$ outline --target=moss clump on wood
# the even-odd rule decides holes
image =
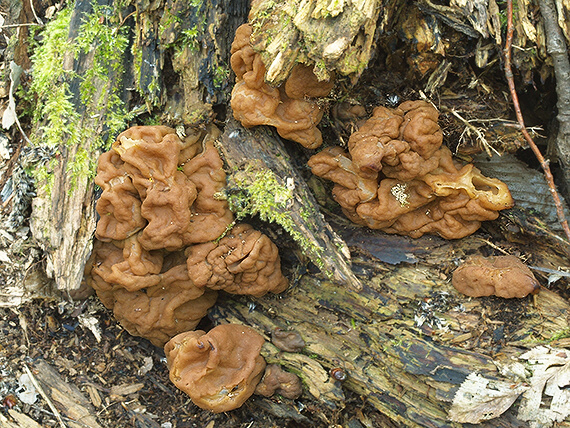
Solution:
[[[92,12],[83,15],[75,38],[70,38],[70,27],[74,15],[72,6],[60,11],[55,19],[47,24],[43,30],[43,39],[35,49],[31,58],[33,66],[30,94],[36,97],[33,120],[40,125],[30,139],[35,145],[47,147],[58,153],[65,149],[61,146],[81,148],[68,163],[67,170],[72,178],[72,190],[76,181],[86,175],[89,179],[95,175],[95,152],[109,146],[112,139],[130,117],[119,94],[122,88],[118,76],[123,76],[123,56],[129,42],[126,27],[120,27],[118,19],[111,8],[94,4]],[[34,171],[33,175],[39,185],[44,186],[47,194],[51,193],[50,171],[54,166],[49,162]],[[90,66],[82,70],[72,69],[73,60],[80,56],[91,56]],[[97,117],[102,111],[104,116],[87,128],[83,119]]]
[[[230,176],[226,195],[230,208],[235,214],[238,220],[248,216],[259,215],[260,220],[278,224],[294,239],[303,251],[319,269],[324,270],[324,263],[322,259],[322,249],[309,240],[300,232],[298,227],[287,211],[293,200],[295,184],[292,178],[285,179],[285,182],[270,170],[249,166],[242,170]],[[305,210],[300,214],[305,218],[311,217],[311,213]]]

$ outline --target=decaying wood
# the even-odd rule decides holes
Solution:
[[[313,198],[276,135],[264,128],[247,130],[228,119],[220,145],[229,170],[229,187],[247,188],[256,173],[270,171],[281,185],[293,190],[292,197],[282,205],[280,213],[289,215],[309,244],[305,255],[314,260],[322,259],[325,272],[332,272],[332,277],[304,275],[283,295],[252,300],[245,297],[223,296],[209,316],[215,323],[236,322],[252,325],[269,339],[276,328],[297,330],[307,344],[300,353],[282,352],[269,343],[262,350],[268,362],[275,362],[298,374],[304,380],[306,397],[325,407],[343,408],[347,389],[357,394],[381,412],[405,426],[449,427],[448,414],[455,392],[471,372],[501,379],[497,367],[539,342],[568,347],[568,340],[555,341],[557,335],[570,329],[570,307],[565,299],[545,289],[534,298],[504,302],[493,298],[471,299],[458,295],[449,282],[449,275],[458,260],[471,253],[501,250],[532,257],[532,265],[554,271],[569,264],[566,242],[557,243],[563,249],[547,246],[556,239],[551,234],[545,246],[538,243],[531,254],[524,254],[524,248],[505,241],[490,247],[486,235],[481,234],[452,243],[428,236],[418,240],[388,236],[356,227],[338,227],[354,252],[351,266],[346,246],[320,214]],[[222,2],[209,1],[196,6],[182,0],[165,1],[173,14],[191,19],[168,23],[157,2],[138,2],[135,44],[143,51],[137,87],[148,108],[159,107],[170,124],[194,125],[214,118],[212,104],[227,102],[229,79],[218,90],[202,80],[229,58],[230,34],[242,15],[242,2],[223,32],[215,33],[216,26],[223,26]],[[283,80],[295,61],[309,60],[344,74],[358,75],[366,67],[375,35],[387,27],[404,1],[374,1],[349,2],[304,2],[312,8],[291,12],[300,2],[254,2],[254,43],[264,56],[272,83]],[[92,188],[89,180],[77,181],[72,189],[66,164],[81,147],[71,147],[61,151],[51,195],[39,194],[34,203],[33,232],[48,254],[48,271],[55,277],[59,288],[70,290],[78,287],[95,225]],[[34,375],[65,416],[89,425],[93,414],[87,399],[71,389],[47,363],[37,362]],[[100,116],[88,115],[86,107],[77,103],[84,129],[102,133]],[[525,426],[511,410],[486,426]],[[192,33],[193,22],[212,32],[178,45],[182,38]],[[172,63],[174,73],[164,73],[164,52],[172,47],[178,52]],[[89,55],[69,62],[77,73],[89,67]],[[504,215],[496,224],[506,230],[522,224]],[[291,20],[265,20],[261,15],[276,10]],[[348,374],[344,383],[331,377],[329,370],[337,368]],[[91,7],[89,2],[76,2],[76,20]],[[335,37],[310,38],[331,23],[326,33]],[[322,8],[325,3],[346,5],[344,10]],[[309,48],[302,52],[297,47],[301,37]],[[485,27],[463,32],[476,37]],[[467,9],[455,15],[457,23],[468,14]],[[105,91],[109,82],[100,82],[96,90]],[[357,19],[350,25],[345,25],[353,12]],[[203,12],[204,21],[191,21],[199,16],[195,12]],[[278,48],[284,42],[288,44],[282,54]],[[289,417],[297,412],[280,409]],[[264,31],[273,32],[273,39],[264,36]],[[259,405],[271,407],[265,399]],[[101,398],[93,391],[93,401]],[[125,77],[109,76],[110,81]],[[528,234],[519,239],[530,241]],[[166,91],[170,83],[174,93]],[[278,21],[285,26],[271,26]]]
[[[233,119],[229,119],[226,124],[219,148],[228,167],[228,191],[240,190],[246,192],[242,197],[247,201],[247,187],[253,184],[260,174],[270,173],[280,185],[291,190],[289,199],[276,204],[271,208],[273,217],[286,216],[292,220],[296,229],[295,232],[300,234],[306,244],[301,244],[304,256],[321,268],[325,273],[339,282],[356,289],[360,288],[360,283],[351,270],[348,249],[319,212],[319,207],[305,182],[294,168],[289,155],[285,149],[281,140],[270,130],[266,128],[245,129]],[[266,189],[273,198],[271,191],[276,189]]]
[[[455,258],[485,246],[484,240],[475,236],[456,242],[447,242],[431,237],[414,241],[401,237],[391,236],[385,246],[385,252],[389,254],[391,248],[401,248],[409,254],[415,254],[417,263],[388,264],[367,256],[354,259],[355,269],[363,275],[363,288],[357,292],[335,282],[312,276],[303,276],[297,285],[278,297],[255,300],[254,310],[247,298],[226,297],[219,302],[210,317],[217,323],[234,322],[252,325],[269,339],[276,328],[294,330],[300,334],[307,346],[299,353],[282,352],[269,343],[262,350],[268,362],[282,365],[302,377],[307,395],[330,407],[342,408],[346,389],[361,395],[364,400],[403,426],[421,426],[440,427],[449,426],[448,414],[455,392],[470,373],[501,379],[498,367],[511,361],[536,341],[547,340],[570,327],[570,306],[567,301],[551,291],[544,289],[534,298],[506,301],[494,298],[472,299],[459,295],[451,285],[448,274]],[[362,246],[365,251],[372,248],[371,241],[381,246],[383,236],[356,229],[349,240]],[[516,412],[510,411],[482,426],[519,427],[527,424],[516,419]],[[335,381],[329,371],[335,368],[343,369],[348,378],[343,382]],[[547,264],[548,252],[541,263]]]
[[[315,72],[320,80],[329,80],[331,71],[357,79],[366,67],[372,55],[372,49],[376,31],[381,31],[390,25],[400,3],[396,0],[360,0],[348,2],[335,2],[323,1],[307,2],[296,0],[289,0],[281,2],[261,1],[253,1],[249,21],[253,24],[252,45],[255,50],[260,52],[268,71],[265,78],[268,83],[276,85],[284,81],[296,63],[315,64]]]
[[[547,50],[552,59],[556,81],[557,104],[558,112],[557,117],[559,128],[556,137],[556,143],[558,155],[561,162],[565,178],[567,188],[570,187],[570,63],[568,55],[568,47],[563,32],[566,28],[566,22],[563,28],[559,25],[560,21],[558,12],[556,9],[555,2],[551,0],[540,0],[539,4],[545,27]]]
[[[56,370],[43,360],[39,360],[34,363],[34,377],[37,381],[41,389],[46,396],[45,399],[48,400],[56,406],[58,411],[62,413],[66,418],[65,424],[61,418],[60,419],[62,426],[68,426],[74,428],[86,427],[93,428],[100,428],[93,407],[89,401],[75,385],[70,384],[63,379]]]
[[[17,411],[14,409],[9,409],[8,414],[14,421],[9,420],[2,414],[0,414],[0,425],[4,428],[43,428],[38,423],[26,415]]]
[[[71,100],[80,119],[79,123],[69,123],[70,131],[65,134],[67,139],[77,132],[82,136],[76,144],[70,145],[63,140],[57,148],[57,161],[53,166],[53,184],[49,186],[45,183],[37,183],[37,195],[33,202],[33,210],[30,223],[33,235],[46,254],[46,269],[48,276],[54,279],[59,290],[74,290],[79,288],[83,275],[83,267],[90,254],[96,219],[94,207],[93,186],[92,178],[87,170],[77,176],[70,173],[70,166],[82,152],[87,152],[90,157],[97,158],[101,148],[93,147],[93,140],[88,136],[103,135],[107,132],[105,121],[106,116],[114,108],[110,103],[109,97],[115,86],[125,76],[111,72],[105,78],[97,77],[93,78],[93,99],[91,103],[83,103],[79,88],[82,80],[93,65],[93,52],[74,54],[70,51],[66,53],[64,66],[72,77],[65,82],[69,85]],[[69,30],[68,41],[71,45],[78,35],[79,27],[89,14],[93,14],[93,4],[89,2],[75,2]],[[37,140],[42,141],[42,127],[49,123],[49,118],[43,118],[47,123],[36,123]],[[98,101],[101,97],[105,100],[102,105],[98,105]],[[114,4],[111,0],[106,4]]]
[[[520,126],[523,135],[540,164],[543,170],[549,186],[550,191],[556,206],[558,218],[568,240],[570,240],[570,228],[564,213],[564,209],[559,195],[557,191],[552,172],[548,163],[535,143],[526,128],[524,119],[521,110],[515,85],[511,66],[512,48],[514,28],[513,23],[513,7],[512,0],[507,0],[507,33],[504,56],[505,56],[505,73],[510,91],[516,116]],[[559,146],[559,150],[564,151],[564,145]]]

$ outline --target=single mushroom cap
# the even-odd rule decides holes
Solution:
[[[279,293],[285,290],[288,286],[288,282],[281,272],[280,261],[277,246],[265,235],[246,224],[237,224],[220,241],[191,246],[186,251],[189,276],[197,286],[218,290],[222,290],[234,294],[245,294],[260,297],[268,292]]]
[[[187,394],[197,406],[218,413],[238,408],[252,395],[263,374],[266,364],[259,351],[266,340],[252,328],[236,324],[218,325],[207,333],[200,331],[185,332],[174,337],[164,346],[170,378],[175,386]]]
[[[505,298],[521,298],[531,294],[536,294],[540,289],[540,285],[529,268],[516,257],[511,255],[487,257],[475,255],[466,259],[464,263],[453,272],[452,281],[453,286],[460,292],[472,297],[489,296],[493,295]]]
[[[255,390],[255,394],[262,395],[268,397],[277,394],[290,399],[297,399],[302,394],[303,390],[302,384],[298,376],[293,373],[283,370],[279,364],[269,364],[266,368],[263,377]]]
[[[279,328],[277,328],[272,331],[271,336],[271,341],[275,346],[281,350],[288,352],[298,352],[302,350],[305,346],[305,342],[297,331],[291,330],[286,330]]]

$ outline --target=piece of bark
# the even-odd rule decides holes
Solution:
[[[186,0],[168,0],[158,11],[161,16],[157,34],[152,34],[150,23],[144,26],[146,30],[139,33],[145,34],[148,41],[143,41],[139,44],[143,57],[143,63],[157,64],[152,71],[160,73],[164,49],[171,48],[172,69],[180,76],[175,88],[163,86],[169,75],[157,77],[155,82],[162,82],[161,96],[165,99],[164,117],[171,121],[181,121],[188,125],[195,125],[209,122],[214,116],[213,106],[228,103],[234,80],[230,76],[230,47],[237,27],[247,20],[249,0],[210,0],[190,3]],[[151,91],[159,86],[148,79],[140,83],[142,92],[156,97]],[[144,55],[149,50],[149,42],[154,44],[155,55]],[[151,19],[157,12],[145,12]],[[141,79],[146,74],[141,67]]]
[[[246,129],[232,118],[228,118],[219,148],[228,167],[228,185],[227,196],[234,207],[245,206],[245,214],[259,214],[262,220],[268,220],[280,224],[299,245],[304,255],[327,275],[334,279],[355,289],[360,288],[360,282],[351,271],[348,248],[339,236],[335,233],[319,211],[319,207],[305,182],[294,168],[282,141],[269,127],[258,127]],[[235,212],[240,217],[239,209]]]
[[[85,397],[77,387],[65,381],[57,371],[53,367],[43,360],[37,360],[34,364],[34,376],[37,381],[44,392],[48,397],[56,406],[60,412],[70,419],[67,424],[72,427],[78,427],[101,428],[97,421],[95,411],[89,400]]]
[[[109,130],[108,115],[117,114],[116,110],[122,108],[116,103],[125,101],[128,95],[121,83],[125,77],[117,67],[126,60],[130,52],[114,52],[113,62],[105,76],[90,75],[94,66],[96,45],[90,51],[74,54],[72,50],[65,51],[63,67],[66,72],[60,85],[66,85],[68,89],[67,95],[78,118],[76,122],[67,117],[62,117],[60,127],[69,126],[69,131],[60,130],[63,136],[57,147],[52,147],[57,153],[47,172],[53,177],[52,184],[37,182],[37,196],[33,199],[30,226],[34,238],[46,254],[46,272],[55,282],[58,289],[68,291],[80,288],[85,263],[90,254],[96,219],[94,204],[92,177],[88,169],[91,164],[89,161],[82,163],[79,173],[73,174],[73,166],[85,158],[96,160],[102,149],[95,141],[101,141],[102,146],[107,139]],[[96,13],[94,7],[113,7],[113,0],[101,0],[98,4],[87,1],[77,1],[72,12],[67,39],[69,46],[73,46],[81,35],[81,26]],[[55,126],[50,122],[51,117],[44,117],[40,123],[35,124],[33,140],[42,145],[47,127]],[[86,97],[81,88],[84,78],[89,79],[92,85],[90,97]],[[46,99],[39,99],[37,104],[46,103]],[[65,44],[53,49],[65,49]],[[116,95],[119,100],[111,98]]]
[[[539,0],[539,5],[543,20],[545,30],[547,51],[552,59],[556,83],[557,105],[558,112],[556,117],[558,122],[558,128],[556,138],[556,144],[557,152],[562,168],[565,180],[567,195],[570,188],[570,62],[568,54],[568,47],[562,29],[559,24],[559,17],[554,0]]]
[[[379,411],[404,426],[449,427],[448,412],[456,391],[471,372],[492,378],[505,379],[497,370],[498,365],[508,363],[521,354],[531,339],[549,340],[569,328],[570,306],[567,301],[549,290],[542,290],[536,297],[507,302],[496,298],[469,299],[457,293],[441,270],[453,265],[450,259],[427,263],[391,265],[366,259],[361,267],[370,280],[363,280],[363,289],[356,293],[336,283],[307,275],[300,280],[296,287],[277,297],[258,299],[253,311],[247,299],[224,296],[209,315],[215,323],[238,322],[254,327],[268,337],[277,328],[287,328],[298,332],[306,343],[301,353],[282,352],[269,343],[264,346],[262,352],[268,363],[278,363],[302,378],[307,395],[330,407],[343,407],[345,388],[354,391]],[[500,417],[482,425],[489,427],[518,427],[527,425],[516,419],[516,412],[508,411]],[[476,237],[467,242],[469,249],[464,249],[461,241],[452,242],[450,253],[456,255],[471,250]],[[347,379],[342,383],[322,374],[339,367],[346,373]]]
[[[285,80],[296,63],[315,64],[314,72],[320,80],[328,80],[332,71],[345,75],[350,75],[355,82],[367,65],[373,53],[372,47],[376,36],[390,27],[400,2],[391,0],[358,0],[350,2],[337,2],[289,0],[278,2],[261,0],[253,2],[248,21],[253,24],[252,47],[261,54],[263,61],[267,68],[266,82],[272,85],[277,85]]]
[[[10,420],[0,413],[0,425],[4,428],[42,428],[40,424],[39,424],[28,416],[13,409],[9,409],[7,412],[12,420]]]

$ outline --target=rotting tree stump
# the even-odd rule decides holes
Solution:
[[[448,279],[456,261],[473,252],[491,253],[496,247],[529,256],[532,265],[555,270],[568,264],[568,246],[552,248],[547,240],[543,244],[532,237],[532,250],[517,242],[529,242],[529,234],[515,239],[500,230],[491,242],[484,232],[451,243],[432,237],[413,240],[342,225],[333,229],[318,215],[307,218],[300,210],[319,211],[304,181],[295,172],[281,141],[272,133],[262,129],[246,130],[228,119],[220,145],[228,167],[230,183],[243,190],[251,183],[250,173],[271,171],[282,185],[292,184],[291,205],[285,203],[283,213],[290,213],[301,234],[323,250],[321,254],[305,253],[305,257],[322,257],[322,265],[332,276],[291,274],[291,288],[281,295],[256,299],[223,295],[209,315],[214,323],[237,322],[250,325],[269,337],[276,328],[296,330],[307,344],[300,353],[281,352],[268,342],[263,351],[268,362],[276,362],[301,376],[307,389],[305,397],[330,408],[343,408],[344,390],[352,390],[381,412],[405,426],[449,426],[447,415],[455,392],[469,374],[475,372],[491,377],[500,377],[496,366],[540,342],[562,347],[570,345],[567,339],[555,340],[557,334],[570,329],[568,301],[546,288],[534,298],[506,301],[493,298],[469,299],[456,294]],[[170,23],[158,3],[139,3],[134,10],[137,19],[133,30],[126,12],[117,25],[127,29],[141,56],[132,59],[125,50],[125,60],[132,64],[120,78],[127,82],[135,72],[134,84],[147,110],[162,109],[164,122],[194,126],[214,116],[211,105],[226,103],[231,83],[228,70],[218,67],[229,60],[229,42],[241,18],[245,22],[244,2],[217,15],[227,3],[212,1],[197,6],[175,0],[162,3],[175,16]],[[71,197],[66,162],[80,147],[61,150],[61,163],[55,166],[56,181],[44,211],[34,208],[38,226],[49,225],[49,233],[39,230],[35,237],[42,241],[63,289],[76,289],[94,225],[91,184],[83,181]],[[92,110],[79,104],[80,94],[73,93],[77,110],[85,114],[81,128],[101,133],[100,117],[86,114]],[[487,426],[524,427],[511,410],[499,419],[488,422]],[[76,72],[88,69],[92,57],[84,55],[67,65]],[[376,2],[390,5],[382,12],[381,23],[395,15],[402,2]],[[368,49],[374,34],[368,21],[361,40]],[[167,49],[179,49],[167,73],[164,64]],[[330,376],[330,369],[342,369],[348,377],[342,384]],[[90,2],[77,2],[75,14],[91,13]],[[337,231],[352,249],[352,265],[347,261],[345,246],[336,236]],[[176,16],[197,17],[196,10],[204,20],[176,21]],[[98,82],[97,91],[105,92],[105,82]],[[514,223],[503,216],[506,229]],[[194,30],[204,31],[193,39]],[[67,225],[74,226],[61,237]],[[70,28],[70,38],[75,35],[75,29]],[[213,27],[221,31],[208,34]],[[286,63],[277,71],[286,71]],[[78,27],[82,20],[72,21]]]

